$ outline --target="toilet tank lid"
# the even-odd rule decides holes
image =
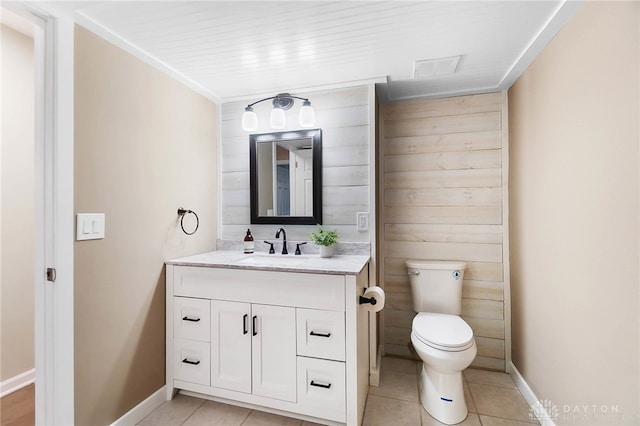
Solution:
[[[406,266],[410,268],[421,269],[434,269],[455,270],[466,269],[466,263],[458,261],[450,261],[428,260],[415,260],[411,259],[406,261]]]

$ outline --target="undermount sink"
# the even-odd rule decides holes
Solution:
[[[310,258],[316,258],[319,256],[301,255],[286,255],[276,254],[256,253],[248,257],[239,261],[240,264],[255,265],[268,266],[291,265],[296,265],[301,263]]]

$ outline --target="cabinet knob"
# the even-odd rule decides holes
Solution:
[[[187,364],[196,365],[200,364],[200,360],[194,361],[192,361],[187,358],[184,358],[182,362]]]
[[[316,333],[315,331],[311,331],[310,334],[311,336],[315,336],[329,338],[331,335],[331,333]]]
[[[182,318],[185,321],[195,322],[199,322],[200,320],[200,318],[191,318],[187,316],[186,316]]]

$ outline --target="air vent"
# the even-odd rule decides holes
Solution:
[[[415,61],[414,70],[414,80],[424,80],[446,76],[455,73],[462,56],[456,56],[443,58],[431,59]]]

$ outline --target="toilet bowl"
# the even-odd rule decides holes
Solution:
[[[477,353],[477,348],[471,327],[459,316],[461,312],[461,293],[465,264],[461,262],[423,261],[406,261],[410,279],[414,308],[417,313],[412,322],[411,341],[414,348],[423,363],[420,376],[419,387],[420,401],[426,411],[437,420],[446,424],[454,424],[462,422],[467,416],[468,412],[463,390],[462,371],[472,363]]]
[[[421,404],[430,415],[439,421],[446,424],[454,424],[462,422],[467,416],[468,410],[464,396],[461,372],[471,364],[477,353],[477,347],[471,328],[458,316],[446,314],[430,313],[419,313],[413,320],[411,339],[414,348],[423,363],[420,375],[419,390]]]

